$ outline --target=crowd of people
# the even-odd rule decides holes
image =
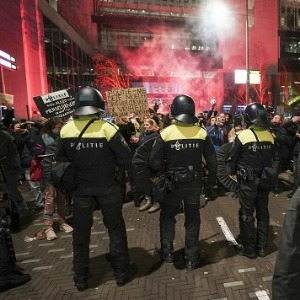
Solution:
[[[294,175],[294,182],[288,197],[292,198],[300,184],[300,112],[295,112],[289,119],[283,119],[281,115],[266,110],[261,104],[253,103],[246,107],[244,114],[234,115],[224,112],[216,112],[214,104],[211,110],[195,115],[195,105],[193,99],[186,95],[174,97],[169,114],[164,115],[152,110],[142,119],[132,114],[127,117],[108,122],[101,117],[105,109],[105,103],[99,91],[86,87],[79,90],[75,98],[75,111],[73,117],[67,121],[54,117],[37,121],[13,120],[9,107],[1,125],[0,132],[5,135],[8,144],[1,138],[1,173],[3,177],[3,196],[10,200],[11,230],[20,230],[23,223],[31,220],[33,214],[42,210],[44,222],[43,231],[47,240],[57,239],[53,224],[56,204],[59,227],[63,232],[73,232],[74,265],[74,282],[79,292],[88,289],[89,267],[89,244],[94,210],[100,209],[110,237],[109,257],[119,287],[133,279],[138,267],[130,261],[125,225],[122,215],[122,204],[132,200],[140,212],[154,213],[160,211],[160,237],[161,247],[153,253],[157,260],[169,263],[173,262],[173,243],[175,236],[176,215],[181,210],[185,215],[185,267],[188,272],[200,267],[198,244],[200,229],[200,197],[203,193],[206,200],[224,195],[228,188],[217,175],[217,155],[223,145],[231,144],[230,160],[225,162],[228,169],[228,176],[234,176],[238,186],[234,192],[240,203],[239,218],[240,233],[238,253],[251,259],[267,256],[269,219],[268,204],[270,191],[275,197],[282,191],[277,177],[282,171],[291,170]],[[50,175],[54,162],[69,161],[75,165],[77,187],[68,194],[54,185]],[[0,277],[4,279],[9,275],[9,280],[5,281],[6,287],[0,284],[1,291],[30,281],[30,276],[21,272],[12,260],[12,266],[8,269],[0,264]],[[272,167],[276,173],[276,183],[272,191],[263,189],[261,175],[264,167]],[[25,180],[29,183],[35,205],[34,210],[29,209],[16,184]],[[32,177],[32,162],[39,160],[42,166],[42,172],[38,179]],[[73,218],[71,225],[66,220],[67,210],[72,210]],[[0,243],[2,248],[1,231],[0,226]],[[8,159],[8,152],[14,159]],[[7,254],[10,250],[5,245]]]

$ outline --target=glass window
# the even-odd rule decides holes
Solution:
[[[50,21],[44,16],[44,41],[46,56],[48,86],[49,92],[51,92],[67,88],[89,85],[93,84],[94,76],[92,68],[93,65],[89,56],[80,48],[66,35],[62,32]]]

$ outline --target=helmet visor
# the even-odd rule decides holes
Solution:
[[[74,112],[74,115],[87,115],[96,114],[102,111],[104,111],[100,109],[100,108],[92,106],[83,106],[76,108]]]
[[[181,114],[177,115],[173,116],[173,117],[175,120],[190,124],[193,124],[198,122],[199,121],[197,117],[195,116],[190,115],[186,114]]]

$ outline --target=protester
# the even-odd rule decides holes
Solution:
[[[288,142],[286,130],[281,125],[282,119],[280,115],[279,114],[275,114],[271,120],[271,123],[270,130],[273,136],[275,142],[274,145],[274,153],[273,166],[276,170],[278,175],[279,175],[279,173],[285,169],[285,163],[289,156]],[[278,184],[278,180],[277,179],[277,184],[275,189],[273,192],[274,197],[275,196],[279,196],[278,195],[280,191]]]
[[[234,142],[235,139],[237,134],[242,130],[244,129],[243,118],[242,116],[235,116],[233,120],[233,128],[229,131],[228,136],[228,140],[230,143]]]
[[[292,198],[295,192],[299,186],[300,184],[300,112],[295,112],[291,118],[283,127],[286,131],[287,133],[287,140],[288,146],[290,150],[290,155],[292,159],[293,163],[293,171],[294,179],[292,187],[292,189],[288,195],[288,198]]]
[[[30,168],[32,157],[33,147],[38,137],[36,134],[37,127],[30,127],[35,123],[24,120],[22,121],[14,121],[12,124],[11,133],[18,150],[20,157],[21,164],[22,170],[22,175],[29,184],[31,191],[35,201],[35,210],[39,211],[44,208],[44,204],[42,190],[40,181],[32,181],[30,177]]]
[[[213,116],[208,120],[208,125],[206,128],[207,131],[213,143],[216,152],[219,148],[220,147],[222,146],[224,137],[223,138],[223,133],[217,122],[218,122],[217,117]]]
[[[40,145],[39,149],[40,153],[43,153],[41,159],[42,159],[43,173],[43,183],[45,187],[44,196],[45,200],[44,213],[44,229],[46,236],[47,240],[52,240],[57,238],[56,234],[53,228],[54,217],[55,203],[57,207],[57,212],[59,225],[60,229],[67,233],[73,232],[73,228],[67,223],[65,219],[66,215],[66,207],[67,203],[66,194],[53,186],[50,179],[50,174],[54,161],[54,154],[55,154],[60,131],[63,125],[62,119],[55,117],[48,119],[45,124],[41,132],[40,140],[37,141],[36,146]]]
[[[137,144],[137,148],[136,151],[138,151],[139,147],[148,141],[154,139],[159,136],[159,128],[157,124],[153,119],[147,118],[146,118],[143,123],[144,127],[144,131],[143,132],[140,136]],[[152,213],[157,211],[160,209],[160,205],[152,195],[145,195],[145,199],[144,204],[140,206],[139,211],[148,211],[148,213]]]

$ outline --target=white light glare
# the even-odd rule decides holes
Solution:
[[[213,1],[209,1],[209,3],[207,5],[207,13],[212,16],[216,24],[220,24],[224,23],[224,21],[228,20],[228,19],[232,13],[229,9],[228,5],[223,2],[225,1],[220,1],[217,0]]]

